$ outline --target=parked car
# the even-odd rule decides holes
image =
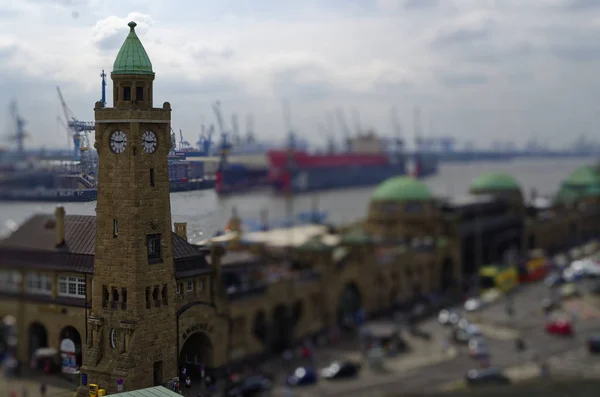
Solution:
[[[483,338],[476,338],[470,340],[468,344],[469,354],[472,358],[477,359],[481,359],[488,358],[490,354],[489,351],[488,346],[486,342]]]
[[[573,283],[569,283],[562,285],[560,289],[560,296],[565,299],[573,298],[575,297],[579,297],[581,294],[579,290],[575,284]]]
[[[443,325],[448,326],[452,326],[457,324],[461,318],[459,314],[456,310],[450,309],[444,309],[439,312],[438,317],[438,322]]]
[[[352,378],[358,375],[360,368],[359,364],[348,361],[336,361],[321,370],[321,377],[331,380],[336,379],[341,379]]]
[[[465,379],[468,386],[478,386],[501,385],[506,385],[511,383],[509,378],[504,375],[500,370],[493,368],[488,368],[484,369],[474,369],[467,372]]]
[[[557,335],[570,336],[574,334],[574,330],[572,325],[569,321],[562,319],[558,319],[550,321],[546,324],[545,328],[548,333]]]
[[[314,368],[308,367],[298,367],[292,375],[288,376],[287,380],[287,384],[291,386],[302,386],[315,384],[317,381],[317,373]]]
[[[227,391],[226,395],[229,397],[247,397],[257,395],[262,393],[267,392],[271,389],[273,385],[271,380],[265,376],[259,375],[251,375],[235,384]]]
[[[564,284],[565,280],[562,274],[558,272],[554,272],[549,275],[548,275],[544,281],[545,285],[551,288],[557,287]]]
[[[587,343],[589,353],[596,354],[600,353],[600,335],[589,336]]]

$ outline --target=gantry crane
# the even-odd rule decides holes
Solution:
[[[68,134],[72,139],[74,147],[73,157],[75,161],[80,161],[87,166],[92,166],[93,160],[92,162],[90,151],[90,144],[88,136],[90,132],[95,131],[95,122],[89,122],[81,121],[75,118],[72,112],[66,103],[59,87],[57,85],[57,90],[63,111],[65,119],[63,124],[66,124]]]
[[[25,139],[29,137],[29,134],[25,132],[24,127],[26,123],[24,119],[19,115],[16,101],[12,101],[10,105],[10,115],[12,120],[11,125],[12,123],[11,129],[8,135],[8,139],[12,141],[16,142],[18,154],[22,157],[24,154],[24,143]]]
[[[220,148],[220,165],[222,168],[226,164],[229,152],[231,145],[228,141],[228,134],[225,128],[221,110],[221,105],[220,101],[216,101],[212,106],[214,112],[217,119],[218,126],[221,137]]]
[[[344,141],[346,148],[347,151],[350,151],[352,142],[351,143],[350,134],[351,136],[350,130],[346,121],[344,113],[342,109],[337,109],[336,111],[336,115],[341,128],[344,137]]]

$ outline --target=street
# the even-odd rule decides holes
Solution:
[[[539,375],[539,363],[546,361],[550,368],[550,372],[562,376],[600,376],[600,359],[589,354],[585,348],[585,341],[588,336],[600,331],[600,310],[592,306],[590,297],[572,298],[564,302],[563,307],[569,310],[569,314],[562,309],[562,314],[573,320],[575,335],[571,337],[551,335],[544,330],[545,318],[542,309],[541,300],[548,296],[548,289],[542,282],[522,287],[514,296],[514,313],[512,319],[507,316],[505,301],[499,301],[477,313],[469,316],[481,329],[487,339],[491,355],[490,366],[502,369],[508,369],[508,377],[530,377]],[[481,367],[476,361],[469,357],[466,346],[456,346],[456,355],[444,358],[438,353],[438,360],[433,357],[441,350],[439,341],[450,330],[438,324],[437,319],[428,319],[421,324],[421,329],[430,332],[433,336],[429,350],[418,349],[420,354],[428,354],[430,358],[429,362],[413,366],[407,365],[398,370],[393,370],[395,361],[406,360],[406,358],[388,359],[386,367],[390,369],[389,373],[380,374],[364,369],[358,379],[330,382],[321,380],[318,385],[297,389],[295,396],[363,396],[367,395],[378,396],[401,391],[406,392],[430,391],[439,389],[445,385],[463,379],[468,370]],[[518,352],[515,345],[515,339],[520,334],[526,344],[526,350]],[[286,395],[280,386],[274,390],[275,395]]]

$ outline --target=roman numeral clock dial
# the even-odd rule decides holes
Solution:
[[[154,152],[156,150],[157,146],[157,136],[155,132],[149,130],[145,132],[144,132],[142,136],[142,147],[145,153],[150,154]]]
[[[110,136],[110,148],[113,153],[120,154],[124,152],[127,145],[127,138],[126,134],[122,131],[116,131],[113,132]]]

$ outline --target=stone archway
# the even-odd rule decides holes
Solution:
[[[442,293],[445,293],[452,289],[456,284],[454,269],[454,262],[450,257],[446,257],[442,263],[442,268],[440,274],[440,289]]]
[[[356,313],[362,308],[362,298],[356,283],[347,283],[344,287],[339,297],[337,307],[337,315],[338,323],[345,329],[353,328]]]
[[[48,333],[46,328],[41,322],[35,322],[30,325],[28,332],[29,348],[29,357],[32,358],[36,351],[41,348],[48,348]]]
[[[289,308],[286,305],[280,304],[274,308],[272,315],[272,324],[270,338],[271,343],[270,343],[272,351],[278,353],[285,350],[291,346],[293,339],[293,333],[294,327],[292,323],[293,318]]]
[[[298,325],[301,321],[302,317],[304,313],[304,304],[302,300],[299,300],[295,302],[293,306],[291,315],[292,319],[292,323],[294,327]]]
[[[527,248],[530,250],[537,248],[537,242],[535,234],[534,235],[533,233],[528,236],[528,244]]]
[[[192,379],[196,379],[200,378],[202,369],[212,368],[213,362],[213,346],[210,337],[205,333],[200,331],[192,334],[185,341],[180,353],[179,360],[179,367],[185,367],[189,375]]]
[[[75,327],[71,326],[65,326],[61,331],[59,335],[59,346],[61,346],[61,354],[62,352],[63,340],[69,340],[73,343],[75,352],[74,350],[76,365],[79,368],[82,364],[82,342],[81,335]]]
[[[267,320],[265,312],[263,310],[259,310],[259,311],[255,313],[253,321],[252,330],[253,336],[258,340],[264,345],[266,345],[268,340],[269,333],[269,329]]]

